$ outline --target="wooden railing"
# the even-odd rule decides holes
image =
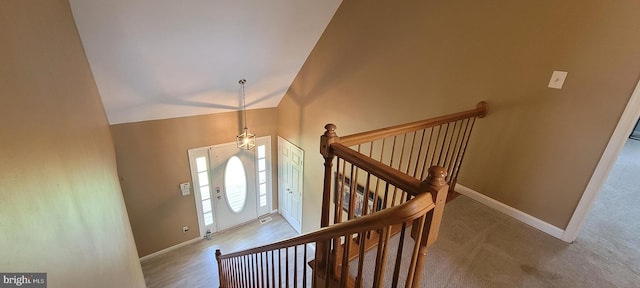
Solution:
[[[223,255],[216,250],[219,268],[221,287],[336,287],[364,287],[363,270],[374,271],[371,287],[397,287],[401,282],[406,287],[419,287],[427,250],[437,238],[442,215],[449,190],[453,191],[475,120],[487,114],[487,104],[481,101],[475,109],[411,123],[340,137],[336,133],[336,125],[327,124],[325,133],[321,136],[320,151],[325,160],[322,212],[320,230],[284,241],[240,252]],[[413,250],[405,258],[403,244],[408,231],[413,239]],[[396,249],[389,258],[389,244],[395,235],[400,238]],[[373,264],[368,262],[365,253],[375,253]],[[409,261],[409,269],[400,271],[402,261]],[[392,276],[387,277],[385,267],[393,266]],[[313,263],[307,272],[306,262]],[[308,250],[315,246],[315,254]]]
[[[331,246],[337,246],[353,238],[363,238],[368,232],[377,231],[383,235],[387,235],[393,225],[404,224],[416,222],[418,227],[424,227],[428,212],[433,210],[435,206],[431,194],[425,193],[403,204],[381,212],[338,224],[286,240],[239,252],[222,255],[221,250],[216,250],[221,287],[346,287],[346,276],[339,280],[327,266],[321,267],[320,261],[311,261],[311,272],[305,267],[310,255],[311,244],[324,243]],[[422,232],[419,228],[412,255],[410,271],[416,271],[417,259],[420,254]],[[376,264],[385,257],[388,249],[381,245],[380,253],[376,254]],[[363,261],[359,261],[357,279],[361,279],[363,266]],[[407,277],[406,287],[412,287],[412,277]],[[443,179],[434,178],[430,181],[443,184]],[[431,186],[432,184],[413,183],[418,187]],[[347,275],[348,271],[343,269],[343,275]],[[324,257],[331,257],[328,252]],[[397,249],[402,249],[401,244]]]
[[[444,167],[439,171],[448,184],[449,191],[453,192],[466,150],[476,119],[484,117],[487,113],[487,102],[479,102],[475,109],[410,123],[339,137],[336,132],[337,127],[331,123],[325,126],[326,131],[321,138],[320,152],[325,159],[324,182],[321,227],[339,223],[397,206],[424,192],[411,184],[425,178],[428,167],[437,166]],[[393,235],[402,232],[405,227],[398,224],[384,239],[374,232],[357,241],[349,241],[336,247],[327,248],[321,243],[318,250],[329,249],[337,262],[327,264],[333,267],[336,273],[361,255],[360,251],[372,249]],[[427,224],[429,232],[425,249],[429,247],[437,237],[441,215],[449,193],[432,193],[436,207],[428,215]],[[323,250],[316,254],[318,261],[324,261],[323,254],[327,251]]]
[[[345,199],[345,192],[357,190],[371,197],[377,210],[397,205],[407,199],[406,191],[408,187],[389,185],[384,178],[389,176],[402,177],[407,182],[409,178],[424,179],[428,168],[434,166],[444,167],[447,173],[446,181],[449,185],[450,192],[454,192],[456,182],[476,119],[484,117],[487,113],[488,106],[486,102],[479,102],[475,109],[410,123],[339,137],[336,133],[336,126],[330,123],[325,126],[326,131],[321,138],[321,153],[325,159],[325,171],[321,225],[325,227],[332,223],[338,223],[358,215],[365,215],[372,212],[368,207],[352,207],[351,198],[358,197],[351,193]],[[386,167],[381,177],[368,171],[374,170],[381,171],[381,167]],[[353,160],[358,158],[367,159],[368,163],[355,164]],[[346,209],[337,209],[342,206]]]

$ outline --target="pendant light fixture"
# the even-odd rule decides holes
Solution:
[[[245,90],[246,79],[242,79],[238,81],[242,88],[242,93],[243,107],[242,111],[243,115],[243,125],[244,123],[243,133],[238,135],[236,138],[237,142],[237,146],[239,149],[252,150],[255,146],[255,135],[250,133],[247,127],[246,114]]]

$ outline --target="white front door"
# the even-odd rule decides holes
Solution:
[[[258,204],[257,199],[255,157],[254,150],[248,150],[238,149],[235,142],[213,146],[211,152],[211,156],[213,188],[212,194],[217,214],[218,230],[224,230],[257,218],[257,214]]]
[[[272,208],[272,185],[271,136],[264,136],[256,139],[256,147],[249,151],[237,149],[236,142],[212,146],[190,149],[188,152],[192,178],[200,233],[201,238],[205,236],[208,230],[212,233],[232,227],[257,218],[259,216],[270,213]]]
[[[303,170],[303,151],[298,147],[294,145],[282,138],[278,137],[278,158],[279,180],[278,184],[279,206],[280,211],[284,218],[296,229],[298,233],[301,233],[302,213]]]

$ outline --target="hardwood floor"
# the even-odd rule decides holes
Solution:
[[[218,271],[214,250],[219,249],[224,253],[229,253],[257,246],[292,237],[297,235],[296,231],[278,214],[271,214],[272,220],[263,224],[256,220],[244,225],[214,235],[211,240],[202,240],[196,243],[182,247],[162,255],[146,260],[141,263],[147,287],[152,288],[187,287],[191,288],[200,287],[219,287]]]

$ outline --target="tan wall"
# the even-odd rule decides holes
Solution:
[[[491,114],[477,123],[459,181],[464,185],[561,228],[565,228],[575,208],[640,75],[640,1],[471,1],[455,0],[451,1],[344,1],[279,106],[279,134],[307,151],[305,174],[303,231],[312,230],[319,225],[322,179],[322,159],[317,151],[324,124],[331,122],[336,124],[341,135],[473,108],[479,100],[488,100]],[[553,69],[569,71],[563,90],[546,88]]]
[[[111,128],[116,149],[119,176],[138,251],[141,257],[192,239],[199,237],[197,217],[194,195],[182,196],[179,189],[179,183],[191,181],[187,149],[231,142],[235,141],[236,136],[241,130],[239,114],[235,112],[112,125]],[[248,110],[247,115],[250,131],[259,136],[272,135],[273,176],[277,171],[275,164],[277,119],[276,108]],[[189,226],[191,230],[186,233],[182,232],[182,226]],[[277,203],[275,186],[273,205]]]
[[[63,0],[36,1],[24,0],[2,0],[0,6],[0,112],[0,272],[48,272],[48,287],[145,287],[145,284],[117,177],[114,148],[104,110],[76,29],[68,2]]]

